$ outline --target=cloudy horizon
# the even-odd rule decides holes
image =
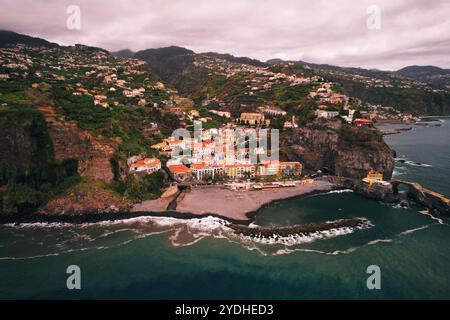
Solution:
[[[196,52],[213,51],[258,59],[264,61],[276,58],[353,67],[373,68],[387,70],[399,69],[409,65],[433,65],[450,69],[450,1],[442,0],[366,0],[358,1],[342,0],[338,1],[260,0],[183,0],[127,0],[90,0],[0,0],[0,28],[39,37],[64,45],[79,43],[104,48],[110,51],[129,49],[133,51],[174,45],[188,48]],[[78,31],[67,28],[67,8],[70,4],[81,8],[81,27]],[[370,8],[373,4],[380,8],[379,28],[367,27],[368,20],[374,17]]]

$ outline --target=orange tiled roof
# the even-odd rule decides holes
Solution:
[[[157,166],[161,164],[161,162],[159,159],[155,158],[146,158],[142,160],[140,160],[138,161],[133,164],[132,163],[132,167],[139,167],[146,166],[148,167]]]
[[[178,165],[173,165],[168,167],[169,169],[172,173],[189,173],[191,170],[189,168],[182,164]]]
[[[355,122],[369,123],[373,122],[372,121],[368,119],[358,118],[359,119],[355,119]]]
[[[192,164],[191,167],[191,169],[196,170],[198,170],[206,168],[206,164],[204,163],[195,163],[197,164]]]
[[[175,141],[170,141],[168,142],[170,146],[171,145],[179,145],[184,143],[183,140],[173,140]]]

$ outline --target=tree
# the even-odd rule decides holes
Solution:
[[[143,201],[152,198],[154,198],[160,195],[160,191],[164,183],[164,174],[159,171],[151,174],[147,175],[142,178],[135,175],[129,175],[126,180],[123,186],[117,185],[116,190],[120,192],[128,198],[130,199]]]
[[[359,110],[356,110],[353,115],[353,119],[358,119],[362,118],[362,116]]]
[[[207,173],[203,175],[203,181],[208,182],[212,182],[213,180],[213,178],[211,174]]]

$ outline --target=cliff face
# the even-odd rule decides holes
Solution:
[[[114,177],[110,160],[113,156],[115,151],[115,145],[110,141],[106,139],[95,139],[90,132],[79,129],[76,123],[68,122],[70,123],[60,123],[50,128],[49,133],[52,138],[55,149],[55,156],[57,160],[74,159],[78,159],[78,173],[82,176],[89,177],[93,179],[111,183]]]
[[[382,135],[376,129],[358,128],[352,128],[342,125],[341,120],[318,120],[304,126],[293,130],[281,137],[280,154],[281,157],[291,161],[300,161],[305,165],[306,169],[315,170],[327,168],[331,174],[338,176],[357,178],[363,178],[372,169],[383,173],[385,181],[391,179],[394,166],[394,161],[393,152],[382,139]]]
[[[26,167],[32,165],[38,166],[48,164],[54,160],[53,146],[52,141],[48,133],[45,121],[41,114],[34,109],[24,108],[17,110],[10,108],[6,108],[0,109],[0,164],[15,166],[22,166]]]
[[[6,163],[14,163],[20,165],[28,164],[32,161],[33,155],[33,143],[30,132],[31,120],[22,125],[17,125],[6,118],[0,116],[0,133],[1,131],[0,140],[1,151],[0,154],[0,162],[3,161]]]
[[[55,157],[57,160],[78,159],[78,172],[80,176],[85,176],[97,180],[105,182],[111,182],[114,177],[111,163],[111,159],[115,152],[116,144],[109,139],[95,137],[88,131],[80,129],[75,121],[62,121],[58,120],[52,107],[40,107],[39,109],[44,115],[47,122],[50,136],[53,142]]]

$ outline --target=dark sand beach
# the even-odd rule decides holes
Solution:
[[[315,181],[311,183],[299,184],[294,187],[290,187],[260,191],[240,190],[236,191],[227,189],[221,186],[211,186],[198,188],[194,188],[188,191],[178,199],[176,212],[197,215],[213,214],[234,220],[245,221],[249,220],[249,214],[258,210],[262,207],[269,204],[274,201],[281,200],[304,195],[316,192],[332,190],[334,185],[321,181]],[[143,202],[135,206],[132,211],[135,212],[167,212],[168,200],[157,199]]]

